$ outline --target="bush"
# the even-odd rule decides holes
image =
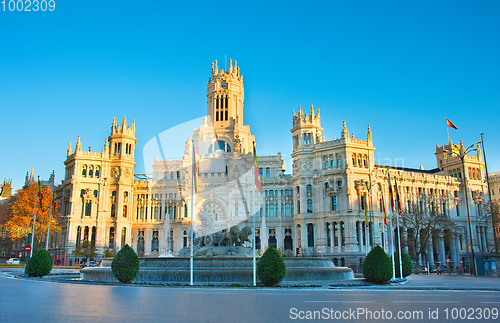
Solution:
[[[52,258],[49,252],[45,249],[41,249],[33,255],[26,265],[25,268],[25,274],[31,277],[41,277],[45,276],[49,274],[52,268]]]
[[[137,255],[133,249],[127,244],[119,251],[113,259],[111,265],[112,272],[115,278],[119,281],[123,283],[129,283],[138,275],[139,269],[139,260]]]
[[[257,264],[257,272],[259,279],[263,282],[265,286],[274,286],[281,282],[284,278],[286,273],[286,269],[284,261],[279,251],[273,247],[269,247],[262,256],[259,260]]]
[[[403,249],[401,252],[402,256],[402,265],[403,277],[406,277],[412,274],[413,264],[411,259],[408,254],[406,254]],[[400,278],[399,262],[399,252],[397,249],[394,253],[395,265],[395,276],[396,278]],[[392,257],[391,260],[392,262]]]
[[[391,260],[389,257],[381,247],[377,245],[370,252],[366,257],[363,263],[363,274],[367,281],[379,284],[384,283],[388,281],[392,278],[392,265]]]

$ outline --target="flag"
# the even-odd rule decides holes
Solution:
[[[194,141],[192,141],[192,167],[193,185],[195,194],[197,192],[197,188],[196,165],[196,155],[195,150]]]
[[[392,188],[390,177],[389,171],[388,173],[388,181],[389,191],[391,206],[391,211],[394,212],[394,198]]]
[[[253,146],[254,162],[254,167],[255,183],[257,191],[259,191],[262,195],[263,191],[262,188],[262,184],[260,176],[260,174],[258,166],[256,151],[255,146],[255,142]]]
[[[365,224],[367,228],[369,226],[368,223],[367,207],[366,197],[366,195],[364,201],[365,219]]]
[[[38,181],[37,190],[38,193],[37,194],[39,201],[40,208],[42,212],[44,211],[43,204],[43,189],[40,181]]]
[[[215,127],[214,129],[215,139],[217,143],[219,141],[218,136],[216,132]]]
[[[458,129],[451,121],[446,118],[447,126],[448,127],[450,127],[456,130],[458,130]]]
[[[400,200],[399,192],[398,189],[397,185],[397,181],[395,179],[395,188],[396,200],[398,212],[399,215],[402,215]]]
[[[387,221],[386,212],[385,206],[384,195],[382,191],[382,201],[381,199],[382,204],[382,208],[384,215],[384,225],[387,225]]]

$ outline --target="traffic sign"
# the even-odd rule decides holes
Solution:
[[[31,250],[31,245],[27,245],[24,247],[24,251],[26,252],[30,252]]]
[[[446,258],[446,263],[449,264],[450,262],[450,258]]]

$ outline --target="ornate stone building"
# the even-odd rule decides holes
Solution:
[[[375,165],[372,131],[368,125],[366,139],[359,139],[350,134],[344,121],[338,139],[325,140],[319,111],[312,107],[307,114],[299,105],[298,112],[293,111],[291,132],[293,144],[293,174],[285,174],[282,154],[258,157],[264,195],[256,194],[252,171],[254,163],[252,154],[254,138],[243,119],[244,86],[239,68],[230,61],[228,71],[220,70],[214,62],[207,88],[207,116],[186,142],[184,155],[181,159],[165,160],[158,158],[153,161],[153,174],[145,180],[134,180],[135,123],[128,127],[125,119],[120,126],[113,120],[110,137],[106,141],[102,152],[82,151],[79,138],[74,152],[68,147],[65,181],[57,189],[61,203],[60,232],[56,237],[59,255],[67,258],[76,244],[85,239],[91,241],[101,250],[106,247],[116,250],[129,243],[141,256],[166,255],[170,250],[175,254],[189,243],[191,201],[194,205],[193,224],[197,235],[225,229],[234,224],[252,223],[256,217],[256,242],[275,246],[291,255],[303,254],[330,257],[339,265],[358,264],[370,249],[369,244],[379,244],[388,250],[388,230],[384,223],[382,200],[384,195],[387,211],[389,198],[388,173],[399,185],[402,213],[445,214],[457,224],[453,232],[433,232],[420,260],[432,263],[443,262],[448,256],[456,266],[467,259],[469,245],[467,214],[464,201],[463,179],[468,181],[473,244],[476,254],[488,254],[493,245],[491,227],[482,210],[482,202],[486,191],[483,162],[479,151],[464,158],[466,174],[462,174],[461,159],[452,155],[465,152],[463,145],[448,144],[436,147],[437,169],[427,170]],[[196,194],[191,194],[192,183],[193,143],[196,156]],[[403,240],[411,228],[401,230]]]

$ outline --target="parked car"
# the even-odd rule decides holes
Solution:
[[[5,262],[8,264],[20,264],[20,262],[18,258],[11,258]]]

